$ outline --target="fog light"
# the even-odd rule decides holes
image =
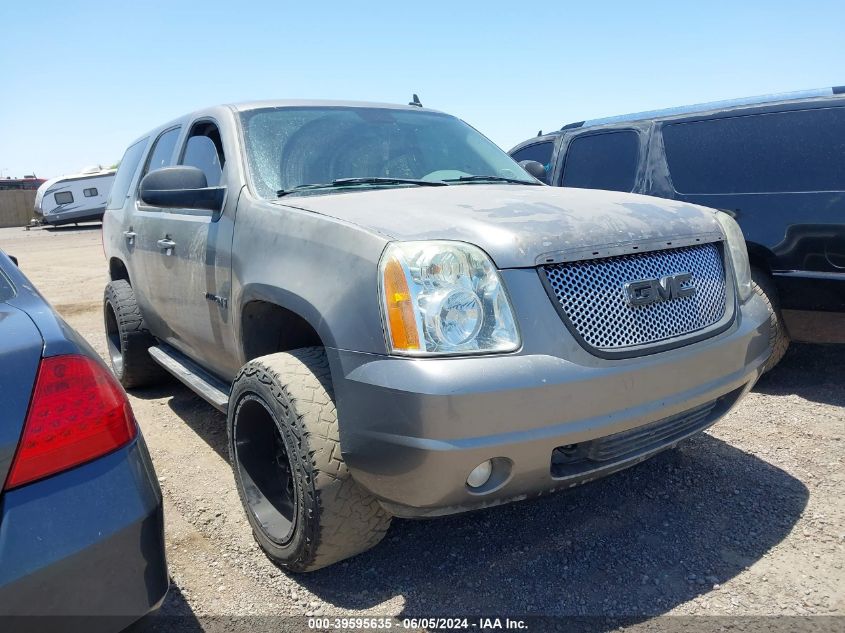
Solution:
[[[491,460],[487,460],[480,464],[473,469],[467,478],[466,482],[469,487],[474,488],[478,488],[484,485],[489,479],[492,473],[492,464]]]

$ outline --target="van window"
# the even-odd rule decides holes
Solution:
[[[83,191],[84,196],[87,197],[95,197],[99,194],[97,188],[85,188]]]
[[[636,175],[639,156],[639,137],[636,132],[629,130],[578,136],[570,142],[566,155],[564,170],[561,185],[567,187],[576,187],[628,192],[632,191],[635,185]]]
[[[56,204],[62,205],[69,204],[74,202],[74,198],[72,192],[66,191],[61,192],[57,192],[54,196]]]
[[[539,162],[544,166],[547,176],[546,181],[552,169],[551,162],[551,158],[554,147],[554,141],[544,141],[527,146],[520,149],[512,154],[512,158],[517,162],[528,160]]]
[[[120,163],[111,188],[108,201],[106,206],[110,209],[121,208],[127,196],[132,181],[142,157],[147,144],[147,139],[145,138],[130,146],[126,151]]]
[[[663,127],[663,139],[671,178],[676,192],[688,194],[723,194],[826,191],[845,191],[845,107],[791,111],[671,124]]]
[[[142,177],[151,171],[172,165],[173,156],[180,129],[177,127],[162,133],[156,141],[152,149],[145,169],[142,175]]]
[[[212,187],[220,185],[222,175],[222,168],[225,162],[220,134],[216,125],[207,121],[196,124],[191,130],[190,136],[187,140],[180,164],[199,168],[206,176],[207,186]]]

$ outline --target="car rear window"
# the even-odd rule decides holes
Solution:
[[[4,272],[0,269],[0,301],[5,301],[15,296],[15,291],[14,287],[11,282],[6,276]]]
[[[634,188],[639,155],[639,135],[631,130],[580,135],[571,141],[567,150],[563,175],[561,184],[565,187],[574,187],[629,192]]]
[[[662,131],[667,160],[673,185],[678,194],[723,194],[834,191],[845,190],[845,107],[790,111],[669,124]]]

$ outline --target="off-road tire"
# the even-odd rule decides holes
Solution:
[[[160,383],[167,379],[168,373],[149,356],[148,349],[157,343],[146,327],[131,285],[126,280],[114,280],[106,285],[104,293],[104,319],[107,343],[113,373],[125,388],[143,387]]]
[[[769,311],[771,329],[770,340],[772,351],[771,355],[764,365],[763,372],[767,372],[780,362],[789,347],[790,339],[781,315],[778,295],[770,276],[759,268],[752,268],[752,289],[766,304]]]
[[[370,549],[380,542],[389,528],[392,516],[384,510],[375,498],[364,490],[352,479],[341,455],[337,415],[328,361],[323,347],[308,347],[256,358],[242,367],[233,384],[228,412],[229,450],[239,494],[257,542],[272,560],[290,572],[308,572],[327,566]],[[243,403],[257,397],[269,411],[280,433],[289,459],[297,502],[294,525],[288,542],[281,545],[268,537],[250,509],[240,474],[234,440],[234,424]]]

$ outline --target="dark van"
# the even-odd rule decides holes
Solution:
[[[825,343],[845,343],[845,86],[703,104],[572,123],[555,132],[535,137],[514,147],[509,153],[516,161],[538,161],[545,169],[545,182],[556,186],[601,189],[639,193],[709,206],[729,213],[739,222],[746,239],[756,291],[770,302],[776,340],[768,368],[780,361],[790,340]]]

